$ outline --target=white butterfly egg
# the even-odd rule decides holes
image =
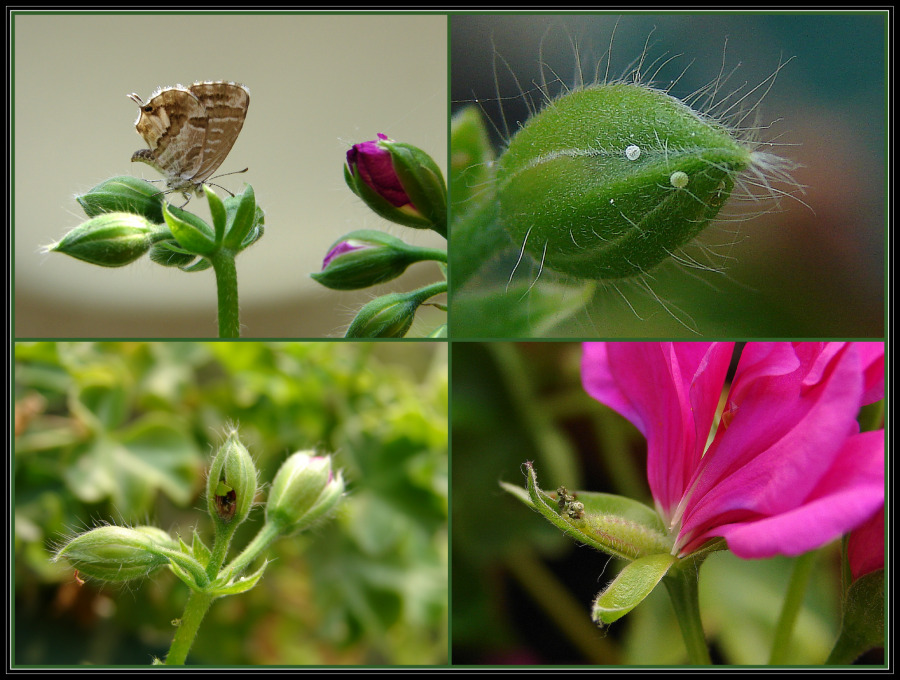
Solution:
[[[628,160],[634,161],[638,159],[641,154],[641,150],[639,146],[635,145],[629,145],[625,150],[625,155]]]
[[[688,185],[689,181],[689,176],[685,172],[681,171],[675,171],[670,176],[670,182],[672,186],[678,189],[684,188]]]

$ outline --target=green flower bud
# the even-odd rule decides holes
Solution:
[[[216,521],[226,524],[235,521],[239,524],[245,520],[250,512],[257,489],[257,471],[248,451],[240,441],[236,433],[231,433],[226,441],[219,449],[212,462],[207,480],[207,499],[209,515]]]
[[[334,509],[340,500],[345,488],[341,473],[333,474],[330,456],[317,456],[312,452],[297,452],[290,456],[279,469],[273,482],[266,507],[266,521],[283,527],[286,532],[305,529]]]
[[[163,194],[158,188],[143,180],[129,176],[118,176],[107,180],[98,185],[85,194],[76,197],[77,202],[81,205],[88,217],[92,217],[111,212],[125,212],[139,215],[156,224],[163,224]]]
[[[427,299],[446,291],[446,282],[440,282],[408,293],[398,293],[385,295],[371,301],[362,307],[346,332],[345,337],[390,337],[397,338],[404,337],[411,327],[417,310]]]
[[[633,83],[612,83],[585,88],[555,100],[521,127],[498,162],[497,180],[501,222],[513,239],[547,267],[582,279],[612,279],[637,275],[662,262],[703,230],[729,197],[737,174],[751,167],[774,162],[737,139],[727,128],[703,116],[665,92]]]
[[[309,275],[317,282],[329,288],[337,290],[351,290],[364,288],[391,280],[403,274],[408,266],[414,262],[431,259],[446,259],[446,252],[410,246],[398,238],[382,232],[370,230],[361,230],[347,234],[332,245],[323,262],[322,271]]]
[[[54,561],[64,557],[83,575],[110,582],[122,582],[145,576],[155,569],[168,563],[168,559],[160,554],[160,549],[177,549],[175,542],[163,531],[155,527],[139,527],[134,529],[116,526],[102,526],[75,537],[56,552]]]
[[[60,252],[90,263],[108,267],[117,267],[129,264],[137,260],[148,251],[155,240],[166,235],[165,229],[148,221],[139,215],[120,212],[112,212],[99,215],[73,229],[60,241],[47,247],[49,252]]]

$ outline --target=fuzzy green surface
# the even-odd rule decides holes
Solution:
[[[654,267],[697,235],[718,212],[732,191],[735,175],[750,166],[752,153],[725,128],[702,117],[680,101],[659,90],[640,85],[620,83],[590,87],[561,97],[529,120],[515,136],[500,159],[497,178],[501,222],[513,238],[547,267],[581,278],[610,279],[632,276]],[[670,176],[680,171],[689,177],[687,187],[673,187]],[[641,154],[633,161],[626,156],[627,147],[638,145]]]

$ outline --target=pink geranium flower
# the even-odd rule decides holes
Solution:
[[[726,538],[730,550],[742,558],[766,558],[777,554],[796,555],[824,545],[868,520],[884,503],[884,430],[860,433],[856,418],[861,406],[884,397],[884,349],[882,343],[746,343],[727,393],[724,385],[734,349],[733,343],[584,343],[582,375],[586,392],[629,419],[648,440],[648,481],[658,512],[675,538],[673,554],[684,557],[714,538]],[[721,398],[725,400],[720,417],[716,420]]]

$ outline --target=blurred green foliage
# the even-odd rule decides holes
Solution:
[[[12,463],[15,551],[14,663],[19,664],[149,664],[151,655],[165,655],[188,589],[165,569],[148,582],[134,582],[123,588],[76,583],[71,567],[48,561],[55,542],[100,522],[153,524],[188,540],[195,526],[208,539],[211,527],[202,496],[206,466],[228,423],[234,423],[255,459],[262,482],[269,483],[283,460],[295,450],[312,449],[334,453],[348,483],[348,495],[337,518],[309,532],[275,542],[269,556],[275,559],[258,587],[246,594],[214,602],[188,659],[189,664],[440,664],[448,662],[448,560],[447,351],[445,343],[61,342],[15,345],[16,454]],[[255,509],[236,535],[232,551],[241,549],[260,527],[262,509]]]
[[[453,582],[452,663],[685,665],[688,656],[665,588],[658,588],[630,614],[601,630],[589,621],[592,600],[625,564],[571,540],[498,486],[499,481],[525,486],[522,463],[531,460],[544,486],[620,494],[653,505],[646,479],[646,441],[624,418],[589,397],[582,387],[580,373],[581,345],[574,343],[454,343],[452,356],[453,526],[452,578]],[[793,566],[793,559],[743,560],[727,552],[712,554],[700,570],[700,603],[704,627],[716,664],[768,664],[775,628]],[[790,645],[790,664],[823,664],[837,635],[840,616],[840,550],[835,543],[820,551]]]

